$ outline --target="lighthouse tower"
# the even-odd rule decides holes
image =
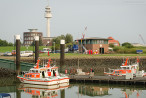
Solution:
[[[45,13],[46,11],[45,16],[45,17],[47,20],[47,37],[50,37],[50,18],[52,18],[51,10],[50,9],[49,5],[44,9],[46,9]]]

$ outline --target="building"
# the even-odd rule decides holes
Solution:
[[[45,12],[45,17],[47,20],[47,32],[46,30],[47,37],[50,37],[50,18],[52,18],[51,9],[49,6],[49,5],[45,8],[46,10],[45,9],[46,14]]]
[[[91,38],[87,38],[81,39],[78,40],[79,46],[79,51],[82,52],[86,52],[88,50],[92,50],[94,52],[102,53],[103,54],[108,52],[108,46],[109,48],[108,40],[110,40],[106,38],[92,37]]]
[[[43,37],[42,42],[44,47],[45,46],[52,46],[53,42],[52,44],[52,39],[56,37]]]
[[[108,41],[109,44],[113,44],[115,46],[120,46],[119,41],[114,39],[113,37],[109,37],[107,38],[111,40]]]
[[[31,45],[34,39],[34,36],[39,36],[40,40],[42,40],[43,47],[44,46],[48,46],[52,45],[52,39],[55,37],[50,37],[50,18],[52,18],[51,9],[49,6],[49,4],[46,8],[45,6],[46,11],[45,9],[45,18],[47,19],[47,23],[45,24],[47,24],[46,31],[47,29],[46,33],[46,37],[43,37],[43,33],[41,32],[37,32],[37,29],[28,29],[31,31],[27,32],[24,32],[23,35],[23,44],[24,46],[28,46]]]
[[[23,44],[24,46],[28,46],[31,45],[34,40],[34,36],[39,36],[39,37],[42,41],[42,36],[43,36],[42,32],[37,32],[37,29],[29,29],[28,28],[29,32],[24,32],[23,35]]]
[[[138,43],[131,43],[131,45],[133,45],[135,47],[145,47],[145,45]]]

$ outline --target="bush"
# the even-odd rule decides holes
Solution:
[[[127,42],[126,42],[121,45],[124,47],[128,48],[132,48],[135,47],[131,44]]]

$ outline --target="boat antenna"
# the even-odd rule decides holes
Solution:
[[[48,61],[47,68],[50,67],[50,62],[53,60],[49,59]]]
[[[39,64],[40,60],[38,58],[37,62],[36,66],[37,64],[36,69],[40,68],[39,67]]]

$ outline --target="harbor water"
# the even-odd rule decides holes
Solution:
[[[116,84],[117,85],[110,84],[87,83],[89,84],[82,83],[72,83],[65,85],[60,86],[56,85],[55,87],[55,85],[51,87],[47,86],[36,85],[28,84],[17,83],[14,81],[12,81],[16,79],[12,77],[8,77],[10,78],[0,78],[0,94],[3,93],[10,94],[11,97],[11,98],[146,98],[146,90],[145,86],[128,85],[124,85]],[[6,98],[10,98],[10,97],[6,97]]]

